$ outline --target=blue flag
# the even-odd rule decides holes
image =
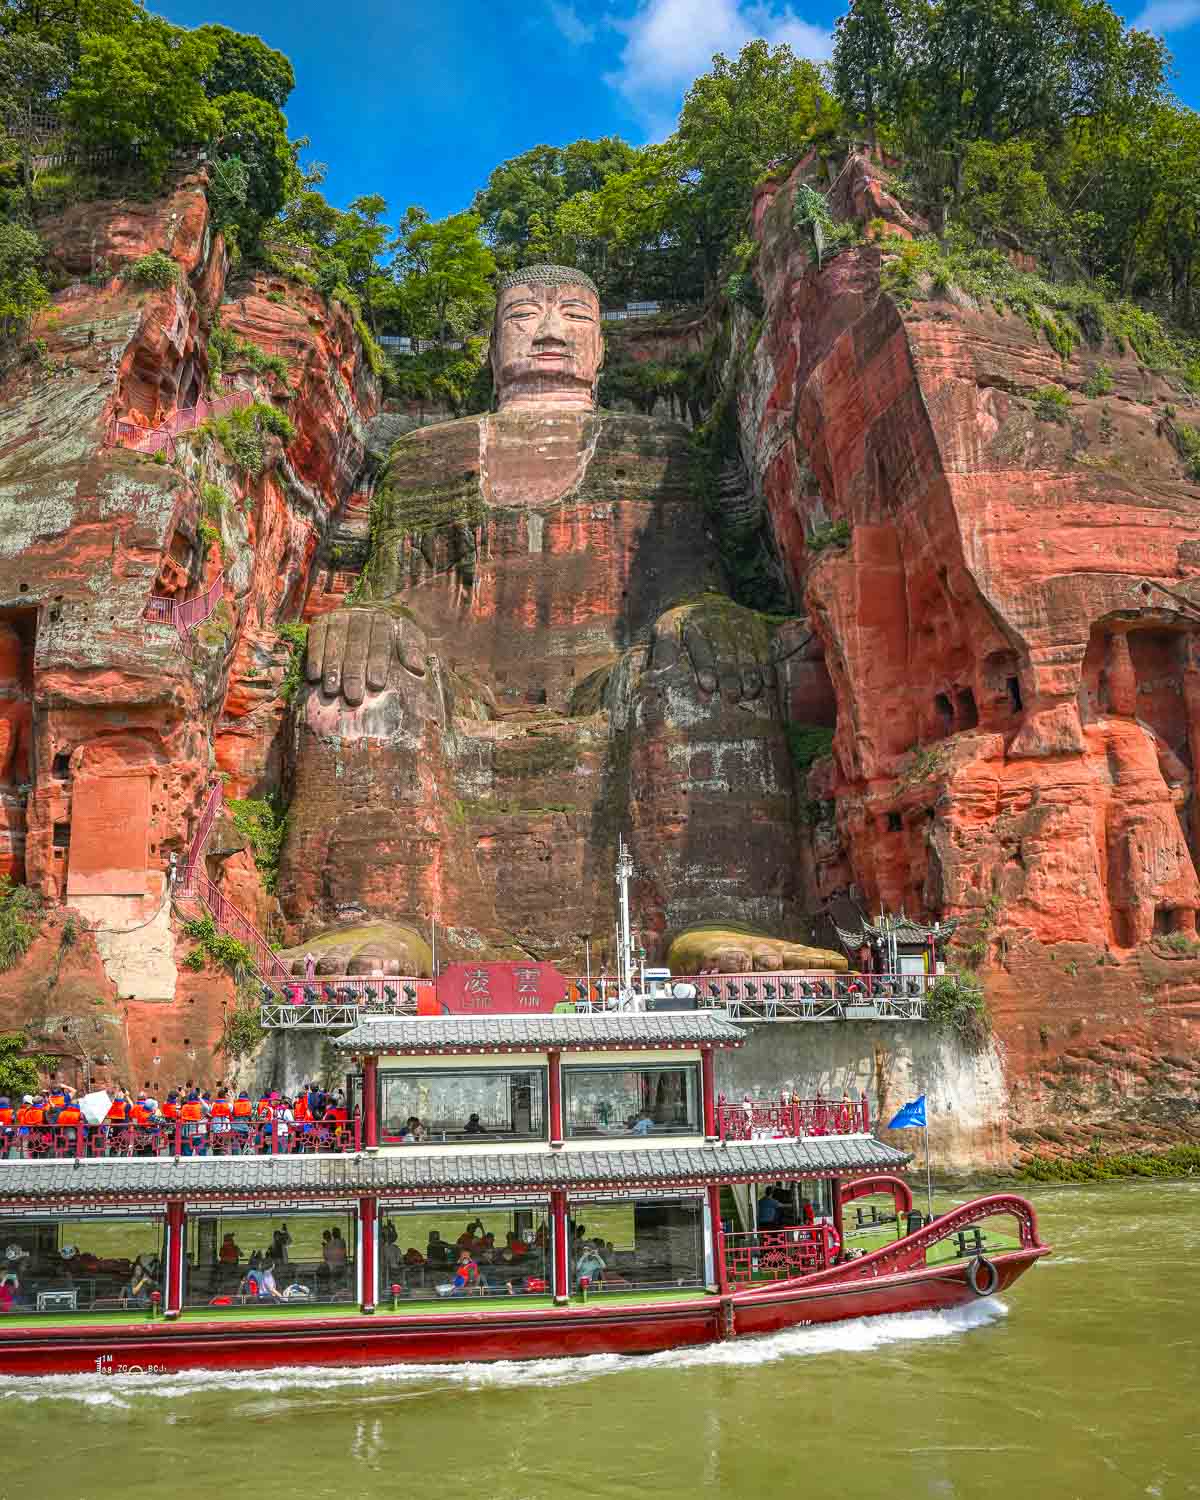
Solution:
[[[921,1095],[915,1100],[905,1104],[888,1123],[888,1128],[925,1127],[927,1123],[926,1116],[926,1095]]]

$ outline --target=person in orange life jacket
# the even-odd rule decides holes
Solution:
[[[60,1126],[75,1126],[82,1122],[82,1114],[78,1107],[68,1100],[63,1106],[58,1109],[56,1123]]]
[[[115,1095],[111,1102],[106,1117],[106,1124],[122,1124],[126,1122],[129,1116],[130,1104],[123,1088],[118,1087]]]
[[[173,1091],[168,1094],[162,1106],[162,1115],[165,1120],[172,1123],[180,1117],[179,1101],[177,1092]]]
[[[204,1107],[199,1100],[199,1096],[193,1089],[181,1105],[178,1115],[182,1129],[184,1157],[202,1157],[204,1153]]]
[[[453,1296],[465,1296],[471,1288],[479,1286],[480,1276],[479,1269],[468,1250],[463,1249],[459,1255],[453,1280]]]
[[[307,1092],[307,1106],[310,1119],[315,1121],[321,1119],[326,1106],[326,1097],[315,1081],[309,1084]]]
[[[213,1137],[220,1137],[228,1135],[232,1128],[232,1106],[225,1088],[219,1088],[216,1099],[211,1102],[210,1111],[210,1131]]]
[[[0,1129],[8,1134],[14,1125],[15,1119],[15,1113],[7,1096],[0,1096]]]
[[[135,1125],[142,1129],[148,1129],[154,1117],[145,1095],[141,1092],[131,1108],[131,1117]]]
[[[232,1120],[234,1132],[241,1137],[248,1137],[250,1129],[253,1110],[253,1105],[247,1092],[242,1091],[232,1103]]]

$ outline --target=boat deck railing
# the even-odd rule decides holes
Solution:
[[[168,1121],[160,1125],[142,1126],[130,1123],[43,1125],[4,1128],[0,1149],[9,1160],[76,1160],[188,1156],[192,1155],[253,1156],[359,1152],[362,1148],[362,1119],[358,1114],[344,1124],[271,1121],[252,1121],[245,1129],[230,1121],[229,1127],[213,1131],[211,1121],[205,1122],[204,1133],[197,1133],[192,1122]]]
[[[833,1265],[839,1248],[836,1232],[830,1224],[805,1226],[747,1232],[721,1232],[726,1275],[733,1290],[742,1290],[752,1286],[824,1270]]]
[[[827,1100],[821,1097],[807,1098],[785,1095],[775,1100],[745,1098],[740,1101],[729,1100],[722,1093],[717,1099],[717,1124],[720,1141],[746,1142],[870,1133],[870,1107],[865,1095],[857,1100]]]

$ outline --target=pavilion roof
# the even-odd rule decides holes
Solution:
[[[594,1014],[555,1014],[423,1017],[382,1017],[366,1019],[332,1041],[338,1050],[369,1055],[417,1055],[547,1051],[553,1049],[577,1051],[693,1049],[704,1044],[724,1048],[742,1046],[747,1032],[731,1024],[722,1013],[689,1012]]]
[[[883,924],[872,923],[864,917],[856,929],[848,929],[834,923],[841,943],[849,949],[856,949],[866,944],[877,945],[893,934],[899,944],[918,945],[926,943],[931,936],[941,941],[952,936],[959,924],[959,918],[949,918],[937,924],[926,925],[902,915]]]
[[[619,1150],[542,1150],[523,1153],[425,1152],[413,1147],[376,1155],[308,1155],[264,1157],[152,1158],[0,1162],[0,1213],[18,1208],[52,1210],[75,1206],[138,1205],[154,1210],[172,1199],[237,1204],[283,1200],[291,1203],[372,1195],[389,1198],[544,1192],[552,1190],[656,1188],[789,1180],[833,1175],[850,1177],[902,1168],[912,1156],[867,1135],[694,1147],[651,1146]]]

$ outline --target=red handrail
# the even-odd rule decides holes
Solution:
[[[242,943],[250,953],[252,965],[261,978],[275,982],[293,979],[290,972],[255,926],[224,897],[215,884],[197,870],[189,866],[179,893],[183,897],[194,897],[210,914],[218,930]]]
[[[717,1101],[718,1134],[722,1141],[750,1141],[763,1138],[799,1139],[809,1137],[870,1133],[870,1109],[865,1096],[857,1100],[828,1100],[818,1097],[805,1099],[784,1095],[776,1101],[747,1098],[735,1103],[721,1094]]]
[[[833,1264],[840,1245],[836,1232],[828,1223],[771,1230],[759,1230],[752,1233],[733,1233],[721,1231],[727,1278],[734,1290],[744,1290],[757,1282],[785,1280],[822,1271]]]
[[[180,408],[170,417],[152,428],[144,428],[135,423],[114,419],[109,425],[107,440],[109,446],[122,446],[132,450],[147,453],[162,451],[174,456],[174,436],[194,430],[211,417],[221,416],[232,410],[250,405],[255,397],[252,391],[240,390],[213,400],[201,398],[194,407]]]
[[[201,812],[189,851],[186,869],[186,884],[190,886],[192,876],[198,865],[210,832],[223,807],[223,785],[219,779],[211,785],[204,807]]]
[[[238,1130],[230,1120],[225,1130],[214,1130],[210,1119],[203,1135],[190,1135],[184,1123],[178,1120],[143,1126],[127,1121],[94,1125],[80,1124],[0,1127],[0,1148],[6,1156],[26,1160],[52,1160],[195,1155],[259,1155],[358,1152],[362,1143],[362,1118],[357,1111],[347,1123],[317,1122],[291,1122],[251,1120],[247,1129]]]
[[[180,601],[152,595],[144,611],[144,618],[155,623],[174,624],[181,637],[185,638],[214,613],[223,596],[225,579],[223,569],[204,592],[193,599]]]

